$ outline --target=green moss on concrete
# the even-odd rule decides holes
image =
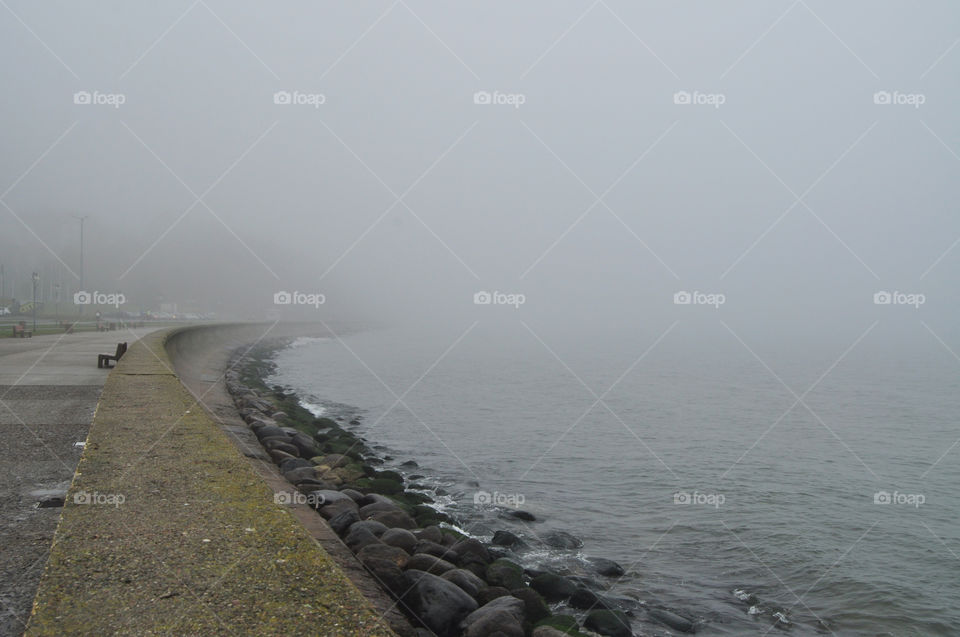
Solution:
[[[231,442],[175,377],[163,346],[163,335],[152,335],[132,346],[107,380],[63,513],[26,632],[27,636],[77,634],[257,634],[394,635],[362,595],[290,513],[274,503],[272,493]],[[114,504],[83,504],[84,495]]]

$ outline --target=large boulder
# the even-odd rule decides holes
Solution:
[[[319,490],[309,493],[312,500],[319,507],[327,506],[342,501],[353,503],[352,499],[338,491],[334,490]]]
[[[492,559],[484,544],[477,540],[472,538],[468,538],[456,542],[450,549],[458,555],[460,563],[476,562],[485,564],[490,563]]]
[[[464,637],[486,637],[490,635],[501,635],[505,637],[524,637],[522,625],[524,618],[524,602],[512,596],[504,596],[496,599],[469,614],[461,624]]]
[[[355,509],[346,509],[330,518],[328,522],[330,526],[338,536],[344,536],[352,525],[359,521],[359,515]],[[321,509],[321,514],[323,513],[323,509]]]
[[[398,547],[411,554],[415,552],[414,547],[419,543],[417,539],[410,530],[398,528],[390,528],[380,538],[382,542],[388,545]]]
[[[498,559],[493,562],[487,567],[485,577],[486,581],[492,586],[501,586],[509,590],[522,587],[524,583],[522,576],[523,572],[521,567],[515,563],[505,559]]]
[[[608,601],[586,588],[580,587],[571,595],[568,601],[569,605],[574,608],[584,610],[612,610],[614,609]]]
[[[562,531],[552,531],[541,536],[545,544],[554,548],[567,549],[575,549],[583,547],[583,541],[569,533]]]
[[[403,511],[396,503],[377,501],[360,507],[360,515],[362,519],[366,519],[377,513],[391,511]]]
[[[525,606],[524,614],[529,622],[534,623],[550,616],[551,612],[541,595],[534,590],[528,587],[522,587],[511,591],[512,596],[523,601]]]
[[[407,560],[407,568],[432,573],[438,575],[456,569],[455,565],[432,555],[426,554],[415,554]]]
[[[364,566],[379,583],[388,591],[398,598],[407,590],[407,582],[403,572],[394,561],[370,557],[363,562]]]
[[[511,594],[509,590],[500,586],[488,586],[479,591],[476,598],[480,605],[484,605],[495,599],[502,597],[510,596]]]
[[[511,547],[520,543],[522,543],[520,537],[510,531],[504,530],[499,530],[494,533],[492,540],[493,545]]]
[[[479,592],[488,586],[480,577],[469,571],[462,569],[454,569],[444,572],[440,577],[457,585],[472,597],[476,598]]]
[[[460,623],[471,613],[478,608],[477,602],[470,596],[455,584],[435,575],[416,570],[407,570],[405,576],[408,592],[402,597],[405,604],[419,622],[432,631],[439,637],[457,637]]]
[[[357,554],[357,558],[364,564],[370,559],[385,560],[392,562],[402,569],[408,564],[409,555],[402,549],[395,547],[380,543],[372,543],[363,547]]]
[[[530,586],[539,593],[549,602],[557,602],[565,600],[575,593],[578,587],[571,581],[561,576],[551,573],[545,573],[536,577],[531,581]]]
[[[407,529],[416,529],[418,524],[407,514],[402,511],[384,511],[371,515],[368,520],[376,521],[381,523],[388,527],[402,528]]]
[[[366,527],[360,527],[361,522],[357,522],[352,525],[344,538],[344,542],[354,553],[358,552],[368,545],[380,543],[380,541],[376,535]]]
[[[332,519],[345,511],[351,511],[356,512],[357,508],[354,502],[347,500],[340,500],[331,504],[327,504],[320,506],[318,510],[322,517],[328,520],[332,520]],[[356,520],[360,520],[358,516]]]
[[[633,633],[627,616],[622,611],[597,610],[589,613],[584,621],[584,627],[601,635],[612,637],[632,637]]]
[[[428,540],[419,540],[412,551],[415,553],[423,553],[435,556],[450,562],[459,562],[459,557],[453,549]]]
[[[625,571],[623,567],[615,561],[603,558],[590,557],[588,561],[596,572],[601,575],[609,577],[618,577],[624,575]]]

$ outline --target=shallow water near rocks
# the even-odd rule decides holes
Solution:
[[[589,577],[610,596],[634,607],[634,627],[645,634],[670,634],[670,630],[647,615],[646,608],[664,608],[696,621],[700,635],[959,635],[960,509],[960,447],[949,450],[959,436],[957,362],[932,349],[905,360],[865,346],[832,367],[839,352],[803,352],[767,357],[768,370],[748,352],[735,347],[691,354],[664,346],[631,367],[644,349],[629,344],[608,350],[546,349],[533,339],[500,345],[478,330],[449,350],[433,336],[395,329],[361,332],[338,339],[300,339],[274,357],[279,369],[267,382],[293,387],[313,409],[345,421],[361,416],[353,429],[392,458],[385,465],[421,477],[414,481],[446,494],[438,500],[472,534],[488,540],[498,528],[520,535],[528,546],[515,554],[526,567],[544,566]],[[621,579],[593,575],[586,557],[613,558],[628,570]],[[541,536],[558,529],[584,540],[582,549],[555,549],[544,545]],[[515,506],[537,515],[535,523],[503,518],[503,512]],[[420,466],[399,467],[410,459]]]

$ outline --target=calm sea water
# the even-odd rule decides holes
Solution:
[[[698,635],[818,634],[931,636],[960,634],[960,496],[960,446],[950,449],[960,436],[960,363],[937,347],[894,355],[889,348],[864,342],[842,357],[844,349],[751,352],[737,343],[695,348],[669,337],[642,357],[656,335],[603,344],[553,343],[529,332],[504,339],[480,326],[461,339],[396,329],[361,332],[340,338],[302,339],[278,354],[275,382],[293,387],[314,406],[336,416],[363,416],[358,432],[393,458],[389,465],[415,459],[421,479],[450,493],[444,502],[471,533],[485,538],[501,527],[526,537],[532,548],[520,557],[529,565],[547,563],[577,572],[586,556],[613,558],[629,569],[625,578],[604,581],[613,596],[637,600],[636,629],[648,634],[669,634],[667,629],[647,618],[642,606],[667,608],[700,621]],[[566,530],[585,541],[581,550],[546,550],[537,539],[549,530]],[[501,519],[485,493],[538,515],[538,522],[524,523]]]

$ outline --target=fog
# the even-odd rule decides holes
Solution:
[[[84,289],[124,293],[127,311],[139,312],[175,302],[179,310],[260,321],[272,316],[374,325],[419,324],[450,341],[475,322],[529,339],[529,332],[582,341],[635,333],[647,345],[677,322],[677,341],[740,335],[751,343],[852,344],[877,322],[875,338],[894,344],[922,343],[937,350],[957,339],[960,159],[958,8],[954,3],[745,1],[712,4],[669,2],[284,2],[6,2],[0,8],[0,122],[0,258],[6,278],[1,297],[27,298],[32,271],[41,273],[41,295],[50,300],[53,281],[61,282],[65,306],[80,288],[80,216],[84,216]],[[322,306],[274,305],[279,291],[323,294]],[[492,292],[490,304],[474,304],[475,293]],[[890,305],[873,302],[881,291],[893,292]],[[692,292],[690,304],[675,303],[675,293]]]

